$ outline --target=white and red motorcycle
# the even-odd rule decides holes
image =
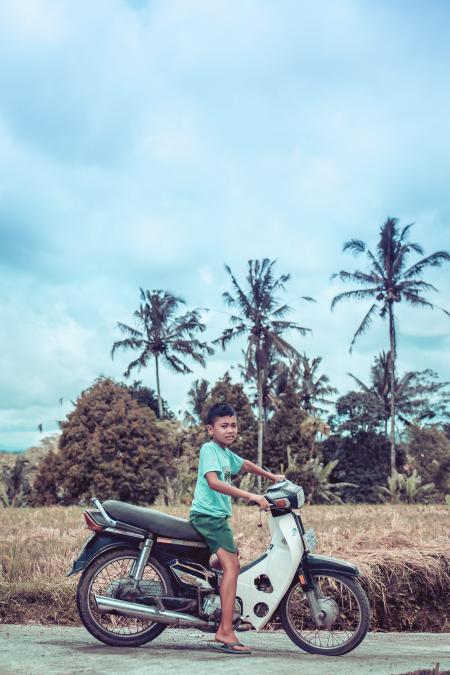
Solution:
[[[208,632],[215,631],[220,621],[220,585],[223,572],[210,566],[210,554],[205,542],[188,521],[150,509],[112,500],[101,503],[94,497],[95,510],[85,511],[84,516],[88,527],[93,533],[70,570],[69,575],[83,571],[77,590],[77,605],[82,622],[92,635],[106,644],[117,646],[137,646],[153,640],[169,625],[194,627]],[[368,631],[370,612],[367,597],[358,580],[359,570],[352,564],[342,560],[313,554],[317,539],[312,528],[306,531],[298,511],[304,504],[303,488],[286,480],[272,486],[265,495],[271,506],[269,521],[271,540],[265,553],[242,568],[239,575],[233,622],[237,629],[242,621],[259,631],[277,616],[287,634],[296,645],[310,653],[334,656],[345,654],[360,644]]]

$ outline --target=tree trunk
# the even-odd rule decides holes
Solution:
[[[158,355],[156,353],[155,355],[156,377],[157,394],[158,402],[159,418],[162,419],[163,415],[163,411],[161,395],[160,390],[159,369]]]
[[[257,384],[258,388],[258,434],[257,457],[257,464],[262,467],[263,457],[263,437],[264,433],[263,388],[263,372],[259,367],[257,372],[258,382]],[[257,482],[258,490],[261,491],[261,476],[257,475]]]
[[[388,306],[389,312],[389,325],[390,347],[390,363],[389,361],[391,395],[390,406],[390,454],[391,476],[396,469],[395,427],[396,403],[395,380],[396,343],[394,317],[392,301],[390,301]]]

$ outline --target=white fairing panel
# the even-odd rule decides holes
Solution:
[[[242,619],[252,624],[256,630],[261,630],[270,619],[290,584],[297,570],[303,554],[303,547],[301,538],[293,515],[291,513],[275,518],[269,515],[269,527],[272,537],[266,557],[258,563],[240,574],[238,578],[236,596],[241,599],[243,607]],[[262,575],[266,575],[269,579],[273,590],[269,592],[256,589],[255,580]],[[257,616],[254,610],[257,603],[265,603],[269,609],[264,616]]]

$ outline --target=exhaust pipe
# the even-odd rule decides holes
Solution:
[[[210,625],[207,621],[201,619],[187,614],[166,610],[160,610],[154,607],[104,596],[95,596],[96,604],[100,612],[118,613],[136,618],[145,619],[160,623],[171,625],[206,628]]]

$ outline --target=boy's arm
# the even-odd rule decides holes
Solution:
[[[241,471],[243,472],[247,472],[264,477],[273,482],[277,482],[285,479],[285,476],[280,474],[274,474],[265,470],[249,460],[244,460]]]
[[[238,498],[242,498],[247,500],[256,502],[262,510],[270,508],[268,501],[261,495],[254,494],[231,485],[219,479],[215,471],[210,471],[204,474],[210,488],[218,492]]]

